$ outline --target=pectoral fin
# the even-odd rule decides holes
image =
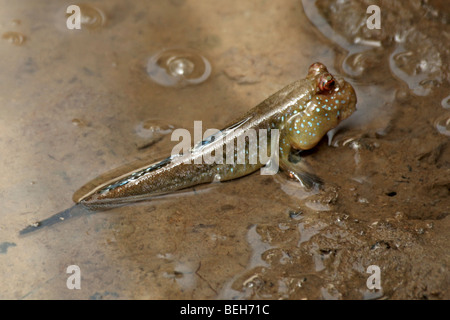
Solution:
[[[321,178],[314,174],[309,171],[306,165],[303,161],[296,163],[290,162],[289,159],[281,159],[280,164],[281,169],[291,178],[296,180],[302,184],[305,187],[309,189],[314,188],[319,188],[324,184]]]
[[[309,189],[314,188],[320,188],[323,184],[323,180],[316,175],[310,172],[310,171],[306,164],[300,155],[301,151],[299,150],[294,150],[287,141],[283,142],[283,134],[280,140],[280,159],[279,164],[281,169],[286,173],[289,178],[296,180],[302,184],[305,187]]]

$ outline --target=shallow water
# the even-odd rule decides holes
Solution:
[[[449,109],[450,13],[444,1],[339,1],[335,0],[227,1],[226,7],[214,1],[175,0],[167,1],[91,1],[83,6],[82,30],[67,30],[65,10],[72,2],[55,1],[0,1],[0,164],[0,298],[25,299],[213,299],[217,298],[250,299],[448,299],[450,180]],[[203,129],[221,127],[287,84],[306,75],[308,66],[315,61],[323,62],[333,74],[340,74],[352,83],[358,96],[358,111],[338,127],[305,158],[309,165],[325,182],[324,191],[309,192],[283,175],[263,176],[257,173],[235,181],[201,186],[175,194],[103,212],[88,212],[23,237],[18,235],[21,228],[73,206],[72,195],[81,185],[110,170],[137,161],[152,160],[168,154],[171,149],[170,133],[173,128],[193,129],[194,120],[203,120]],[[200,83],[183,86],[163,86],[154,81],[148,71],[149,59],[166,48],[191,49],[211,62],[211,74]],[[381,30],[366,29],[367,8],[372,3],[381,7]],[[68,265],[81,267],[81,290],[69,290],[66,285]],[[369,290],[366,284],[370,264],[381,267],[381,290]]]

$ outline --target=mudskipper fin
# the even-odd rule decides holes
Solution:
[[[321,178],[314,174],[310,172],[309,168],[300,156],[300,152],[291,152],[287,158],[280,158],[280,166],[283,171],[291,178],[296,180],[308,189],[317,188],[321,188],[324,182]]]

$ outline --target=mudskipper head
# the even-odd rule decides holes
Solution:
[[[316,84],[316,93],[315,98],[318,105],[322,105],[321,109],[330,115],[334,115],[339,124],[339,122],[349,117],[356,109],[356,105],[357,101],[356,94],[352,86],[342,78],[338,77],[333,77],[322,63],[316,62],[309,67],[308,76],[314,76]]]
[[[334,128],[343,120],[349,117],[356,109],[357,98],[353,87],[343,79],[339,79],[330,74],[325,66],[321,63],[315,63],[310,66],[307,77],[311,80],[313,91],[308,102],[306,103],[306,107],[302,113],[295,117],[291,118],[289,122],[298,122],[302,126],[290,136],[290,143],[296,148],[304,150],[310,149],[316,145],[328,131]]]

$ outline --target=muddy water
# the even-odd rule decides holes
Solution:
[[[81,6],[84,16],[81,30],[67,30],[65,11],[72,1],[0,1],[0,202],[0,297],[16,299],[180,299],[251,298],[290,299],[448,299],[450,183],[450,105],[449,64],[450,12],[444,1],[288,1],[227,1],[226,6],[214,1],[123,1],[91,1]],[[18,234],[22,228],[72,206],[72,194],[88,181],[112,169],[140,160],[151,160],[166,154],[174,144],[169,133],[179,127],[191,130],[195,120],[203,120],[203,129],[221,127],[288,83],[304,76],[310,63],[320,61],[352,83],[358,95],[358,111],[304,158],[325,183],[323,191],[310,192],[281,174],[269,177],[256,174],[231,182],[202,186],[177,194],[103,212],[88,212],[23,237]],[[149,59],[166,48],[193,49],[211,63],[211,74],[202,83],[183,86],[164,86],[154,81],[148,71]],[[368,30],[366,8],[373,3],[381,7],[381,30]],[[81,290],[69,290],[66,285],[68,265],[78,265],[81,271]],[[369,265],[380,266],[381,289],[369,290],[366,284]]]

